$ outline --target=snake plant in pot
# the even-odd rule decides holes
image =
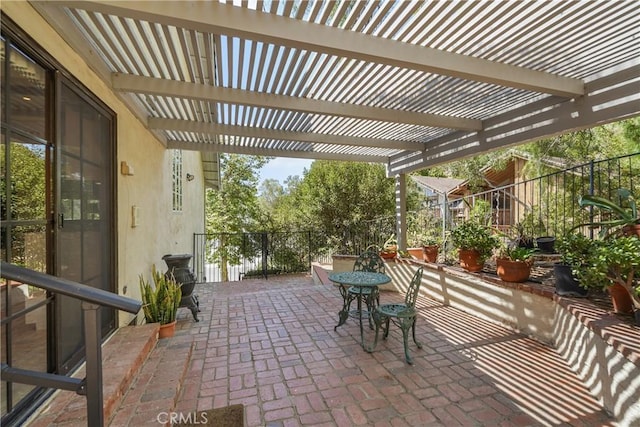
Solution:
[[[160,338],[171,336],[175,333],[176,316],[180,303],[182,294],[180,285],[175,280],[171,274],[166,275],[156,270],[155,264],[152,269],[152,274],[153,284],[140,275],[139,280],[143,312],[147,323],[160,323],[161,327],[160,334]]]

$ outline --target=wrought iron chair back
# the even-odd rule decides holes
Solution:
[[[424,267],[420,267],[414,274],[414,275],[405,296],[405,305],[407,308],[414,309],[417,298],[422,280],[423,268]]]
[[[374,272],[385,273],[385,265],[384,261],[377,252],[371,251],[365,251],[359,255],[355,262],[354,261],[353,271],[365,271]]]
[[[423,271],[423,267],[419,267],[415,272],[405,295],[405,303],[399,303],[379,304],[372,316],[375,323],[375,337],[373,345],[367,349],[371,353],[377,346],[379,329],[383,329],[383,339],[387,338],[389,331],[389,327],[391,322],[400,327],[402,332],[405,356],[407,363],[412,364],[413,362],[409,352],[408,341],[409,329],[411,333],[414,342],[418,348],[422,348],[422,344],[416,340],[415,331],[415,324],[417,316],[415,305],[422,280]]]

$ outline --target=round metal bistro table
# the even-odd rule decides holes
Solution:
[[[362,299],[365,298],[365,302],[368,309],[366,313],[368,317],[371,316],[371,312],[375,309],[375,305],[378,298],[378,286],[391,282],[390,277],[382,273],[362,271],[346,272],[332,273],[328,275],[329,280],[338,284],[341,293],[343,297],[343,307],[339,314],[339,323],[335,326],[334,330],[346,322],[346,320],[349,316],[350,297],[351,298],[348,292],[348,288],[352,286],[360,288],[369,288],[372,292],[365,292],[357,293],[357,308],[356,313],[359,320],[361,343],[364,349],[364,337],[362,319],[363,312],[362,307]]]

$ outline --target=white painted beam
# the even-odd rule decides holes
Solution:
[[[137,1],[57,1],[58,5],[153,22],[210,33],[232,36],[344,57],[471,80],[573,98],[584,94],[584,83],[580,80],[482,59],[415,45],[279,16],[216,2],[202,2],[166,1],[159,2]]]
[[[115,73],[112,76],[112,86],[114,90],[121,92],[131,92],[198,100],[236,104],[304,112],[312,114],[322,114],[371,120],[427,126],[442,127],[463,130],[478,130],[482,129],[481,121],[476,120],[389,109],[295,97],[254,92],[243,90],[218,87],[208,85]]]
[[[191,132],[212,135],[230,135],[243,137],[264,138],[274,140],[280,140],[295,141],[324,144],[395,149],[399,150],[420,151],[424,149],[424,144],[420,142],[409,142],[405,141],[374,138],[369,138],[324,134],[309,132],[296,132],[244,126],[227,125],[180,120],[156,118],[148,118],[148,125],[150,129],[161,130]]]
[[[589,94],[577,100],[568,100],[558,97],[549,97],[489,119],[484,122],[485,130],[476,133],[456,132],[425,143],[424,153],[404,152],[390,158],[389,174],[406,173],[466,158],[483,153],[569,132],[596,126],[633,117],[640,116],[640,93],[637,88],[640,77],[640,66],[631,66],[615,73],[589,83],[587,87]]]
[[[315,159],[377,163],[388,163],[388,157],[384,156],[361,155],[307,151],[284,150],[221,144],[211,143],[202,143],[186,141],[169,140],[167,144],[167,148],[206,152],[215,152],[265,156],[294,158]]]

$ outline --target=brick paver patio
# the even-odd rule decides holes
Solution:
[[[331,286],[313,284],[308,276],[280,276],[273,279],[197,285],[201,308],[200,323],[194,323],[188,310],[180,309],[177,335],[170,340],[194,340],[192,358],[176,410],[186,413],[240,403],[245,404],[246,426],[419,426],[430,425],[509,426],[554,425],[594,426],[615,425],[554,350],[522,335],[425,298],[420,298],[417,337],[424,345],[421,351],[412,344],[413,367],[404,362],[400,329],[394,327],[386,341],[381,341],[373,354],[366,353],[359,344],[359,327],[353,318],[334,332],[341,300],[338,290]],[[382,302],[402,299],[400,294],[382,293]],[[366,340],[373,339],[373,331],[366,329]]]

